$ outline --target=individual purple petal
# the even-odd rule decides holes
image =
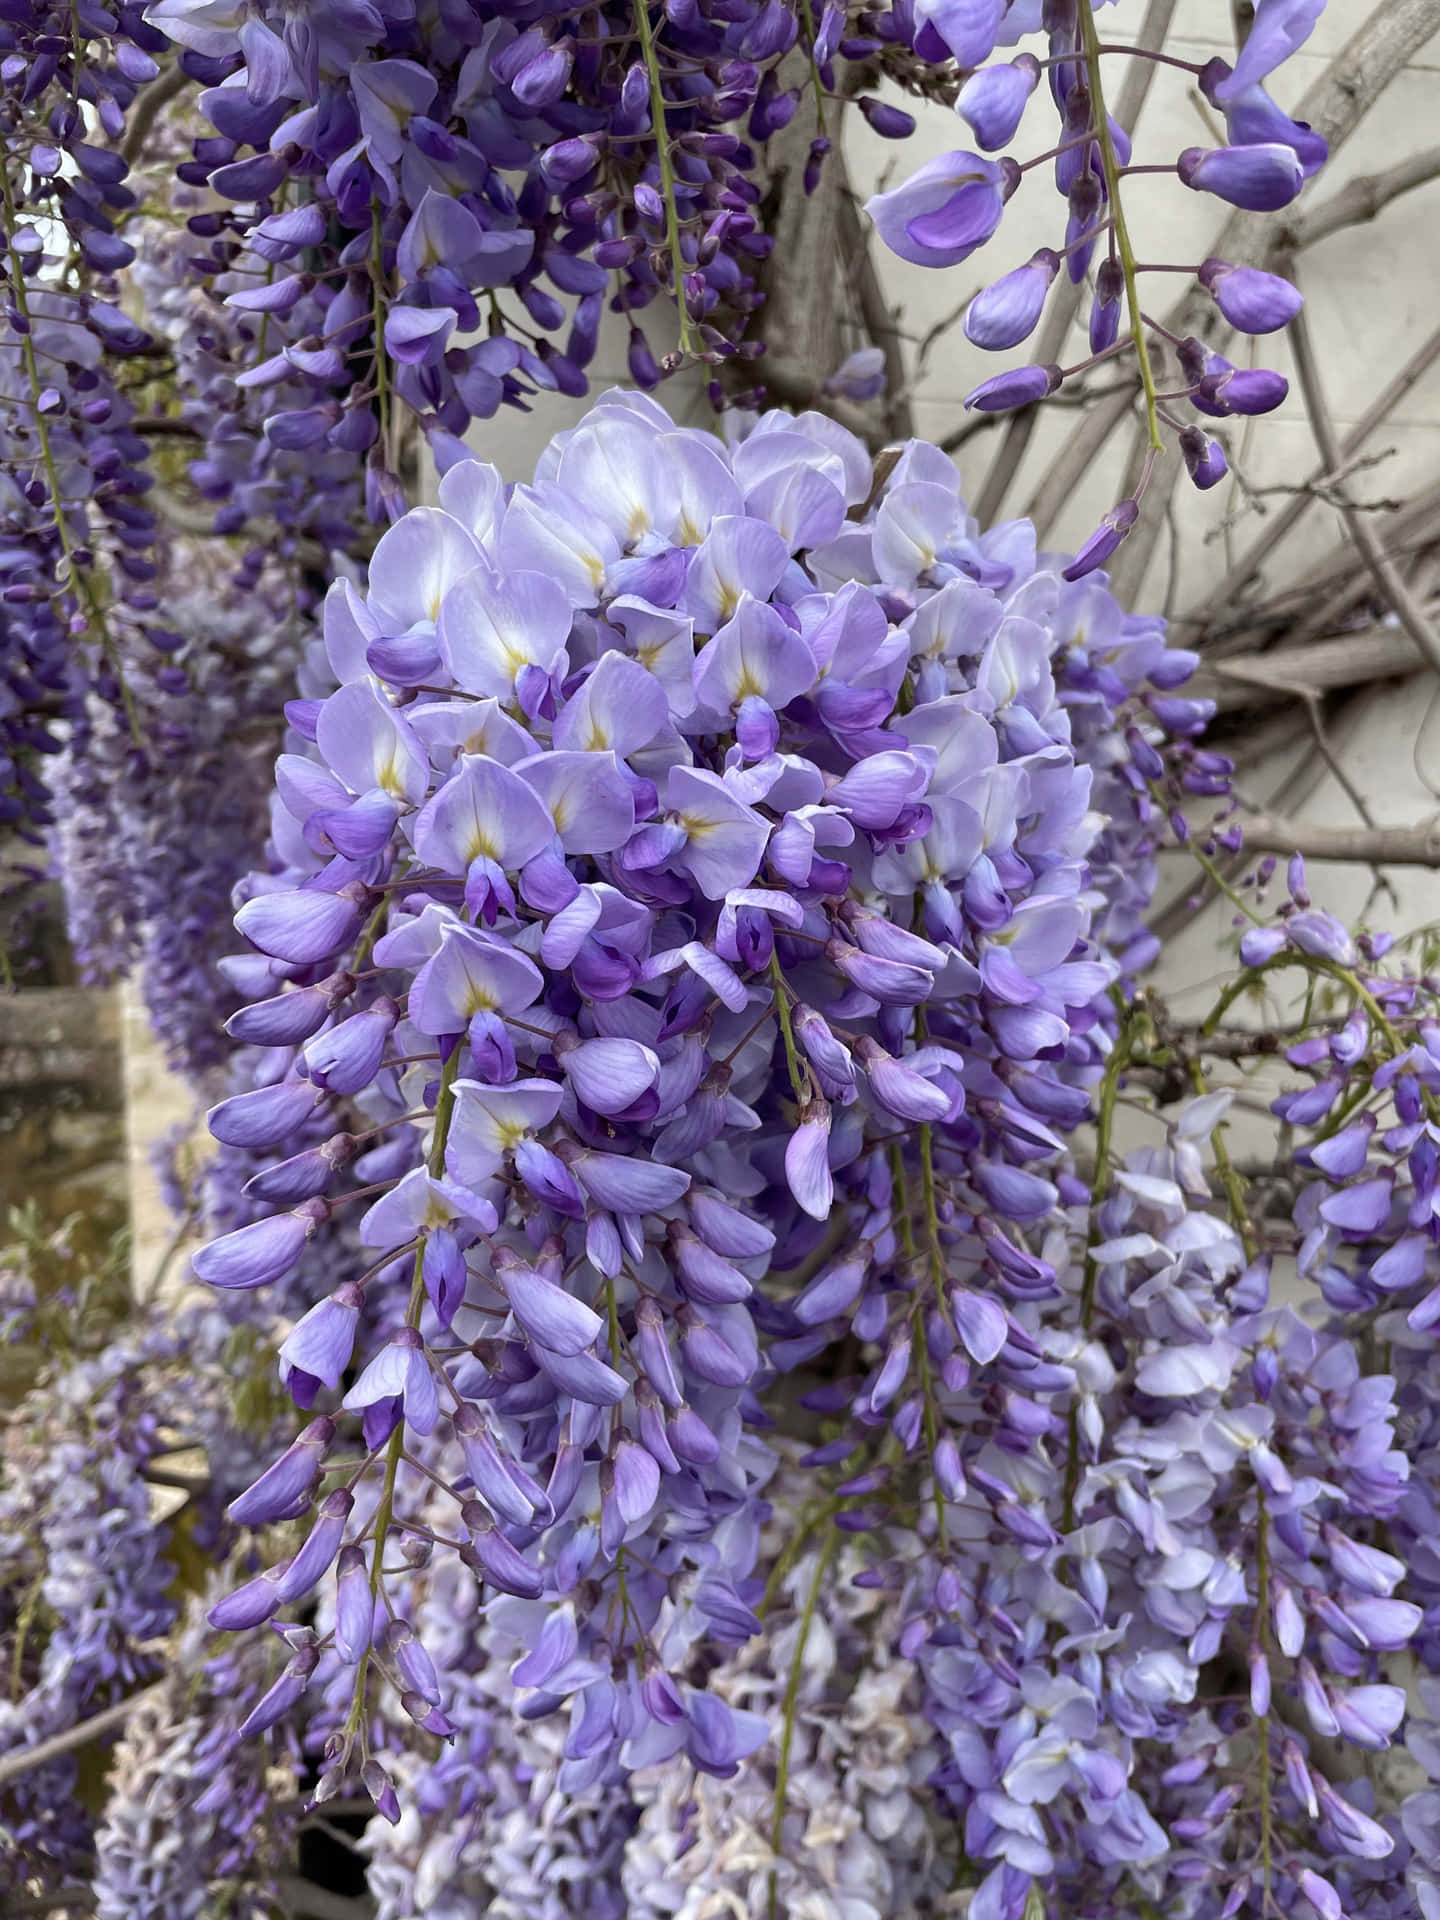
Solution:
[[[1325,0],[1258,0],[1250,27],[1230,75],[1214,87],[1214,98],[1222,104],[1268,77],[1308,39],[1324,8]]]

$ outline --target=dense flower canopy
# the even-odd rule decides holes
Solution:
[[[350,1819],[382,1920],[885,1917],[1440,1920],[1440,1259],[1440,1031],[1434,986],[1384,934],[1352,930],[1312,901],[1303,863],[1238,866],[1228,764],[1163,619],[1121,607],[1106,574],[1171,446],[1202,491],[1226,475],[1225,420],[1270,411],[1286,380],[1220,349],[1294,325],[1301,295],[1242,248],[1192,268],[1213,333],[1173,333],[1144,310],[1120,191],[1137,165],[1248,214],[1289,207],[1327,151],[1266,89],[1317,23],[1320,0],[1261,0],[1233,60],[1188,63],[1218,142],[1140,161],[1110,104],[1101,0],[689,0],[592,9],[478,0],[174,0],[108,5],[0,5],[0,154],[7,242],[0,366],[0,813],[54,860],[79,965],[96,982],[138,969],[157,1037],[210,1103],[211,1158],[165,1170],[179,1214],[204,1216],[200,1304],[99,1310],[90,1280],[47,1297],[25,1258],[0,1257],[0,1329],[50,1356],[5,1432],[0,1647],[14,1695],[0,1717],[0,1891],[29,1902],[82,1889],[105,1920],[285,1911],[298,1836]],[[980,414],[1030,407],[1122,355],[1148,439],[1126,489],[1075,555],[1046,551],[1028,519],[980,525],[949,454],[877,425],[898,362],[877,326],[781,411],[764,393],[780,142],[804,197],[833,179],[846,100],[886,139],[914,130],[901,98],[959,116],[959,143],[882,187],[867,205],[876,242],[912,265],[952,269],[1007,232],[1021,122],[1051,102],[1055,232],[963,307],[969,344],[1008,353],[1085,286],[1089,359],[1010,366],[968,396]],[[1212,1013],[1185,1026],[1145,982],[1163,845],[1230,890],[1241,939]],[[587,389],[607,314],[621,326],[629,372],[510,485],[484,455],[484,421]],[[1215,1062],[1265,1056],[1273,1169],[1233,1159]],[[1246,996],[1301,983],[1294,1024],[1264,1047],[1225,1018]],[[704,425],[655,393],[683,368],[703,368]],[[125,1722],[100,1792],[74,1756]]]

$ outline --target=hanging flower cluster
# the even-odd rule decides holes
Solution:
[[[32,834],[46,823],[49,808],[35,758],[58,750],[52,723],[76,712],[87,685],[119,704],[114,629],[144,629],[151,606],[155,517],[148,504],[147,443],[136,431],[129,369],[153,344],[121,306],[115,277],[135,256],[119,229],[136,202],[120,141],[139,88],[159,74],[166,36],[145,22],[140,4],[108,8],[16,0],[0,22],[0,207],[5,235],[0,261],[5,306],[0,322],[0,648],[0,818]]]
[[[739,1590],[757,1549],[744,1517],[765,1465],[744,1435],[764,1384],[855,1336],[876,1356],[832,1406],[914,1458],[939,1510],[964,1484],[944,1400],[1016,1338],[1000,1298],[1049,1298],[1055,1282],[1009,1234],[1059,1204],[1052,1168],[1111,1046],[1117,961],[1092,941],[1089,855],[1141,872],[1155,814],[1137,760],[1208,712],[1172,692],[1192,668],[1152,624],[1111,617],[1099,582],[1066,583],[1021,522],[978,535],[946,458],[917,442],[878,485],[861,444],[823,417],[768,415],[731,451],[636,395],[612,395],[543,457],[535,484],[506,494],[492,468],[465,460],[376,547],[367,594],[333,588],[324,627],[339,690],[290,714],[314,748],[280,760],[272,836],[278,862],[236,916],[278,988],[233,1018],[232,1033],[275,1050],[257,1085],[211,1113],[222,1143],[277,1152],[303,1128],[312,1139],[265,1174],[264,1198],[290,1207],[223,1237],[195,1258],[199,1277],[228,1290],[262,1287],[290,1274],[330,1212],[335,1181],[365,1134],[390,1130],[391,1169],[357,1228],[369,1264],[303,1316],[281,1348],[282,1373],[302,1407],[342,1389],[383,1488],[437,1429],[462,1445],[460,1557],[548,1624],[533,1680],[592,1715],[595,1757],[626,1745],[632,1766],[680,1750],[724,1775],[763,1733],[672,1673],[659,1625],[703,1561],[688,1633],[739,1633],[753,1617]],[[367,1468],[322,1497],[308,1544],[220,1604],[217,1624],[254,1625],[338,1570],[336,1644],[353,1670],[354,1708],[336,1739],[335,1770],[358,1763],[393,1498],[356,1523]],[[338,1428],[323,1413],[242,1504],[240,1518],[274,1520],[309,1497]],[[984,1203],[974,1285],[951,1284],[959,1192]],[[355,1339],[376,1284],[400,1307],[367,1351]],[[302,1647],[261,1725],[303,1690],[316,1658]],[[1105,762],[1110,826],[1093,813],[1090,752]],[[593,1676],[619,1657],[628,1677],[586,1707]]]

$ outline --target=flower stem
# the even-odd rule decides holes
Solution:
[[[1141,319],[1134,250],[1128,233],[1120,192],[1120,175],[1103,88],[1100,41],[1093,16],[1093,0],[1076,0],[1097,138],[1100,149],[1102,170],[1114,223],[1113,236],[1123,276],[1137,362],[1144,394],[1150,445],[1158,453],[1164,450],[1156,408],[1157,389]]]
[[[665,204],[667,240],[670,254],[674,297],[678,314],[680,351],[687,355],[697,353],[698,345],[685,302],[684,284],[685,268],[681,245],[673,166],[669,149],[664,96],[651,25],[648,0],[633,0],[633,13],[643,60],[649,77],[652,129],[656,143],[662,195]]]

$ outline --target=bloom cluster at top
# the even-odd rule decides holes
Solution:
[[[628,323],[630,376],[647,388],[687,357],[747,360],[762,349],[744,336],[763,298],[756,275],[772,244],[761,223],[764,143],[802,111],[802,79],[815,84],[811,177],[831,145],[837,57],[860,53],[915,70],[915,23],[894,15],[882,40],[852,39],[845,5],[772,0],[680,8],[562,9],[319,5],[214,6],[210,0],[154,0],[145,18],[176,41],[210,127],[178,174],[229,203],[193,214],[188,229],[206,250],[191,257],[241,312],[266,323],[266,349],[243,377],[253,391],[300,376],[320,388],[307,405],[278,404],[266,429],[273,445],[366,453],[373,507],[393,506],[396,452],[390,409],[396,399],[417,412],[434,442],[542,391],[584,393],[606,303]],[[664,330],[677,348],[652,347],[637,318],[657,297],[672,304]],[[911,116],[867,98],[871,123],[897,136],[912,130]]]
[[[975,5],[965,0],[918,0],[916,52],[927,59],[951,54],[964,75],[954,106],[981,150],[943,153],[867,204],[878,234],[891,251],[913,264],[944,269],[968,258],[1001,229],[1004,207],[1028,170],[1050,161],[1066,213],[1063,235],[973,297],[963,318],[966,337],[982,350],[1003,351],[1023,344],[1039,325],[1062,269],[1077,288],[1092,274],[1088,323],[1090,357],[1068,369],[1049,362],[1018,367],[984,381],[967,399],[969,407],[997,413],[1044,400],[1069,379],[1122,352],[1134,354],[1150,431],[1149,457],[1132,495],[1108,512],[1080,556],[1102,566],[1133,526],[1167,425],[1174,431],[1191,480],[1204,491],[1227,472],[1226,454],[1207,422],[1270,412],[1286,398],[1287,381],[1273,370],[1237,366],[1199,337],[1177,337],[1141,308],[1141,275],[1190,269],[1136,261],[1121,199],[1122,181],[1136,174],[1167,174],[1236,208],[1264,214],[1288,207],[1327,158],[1327,142],[1309,126],[1284,114],[1264,84],[1311,35],[1326,0],[1261,0],[1235,63],[1216,57],[1202,64],[1158,55],[1190,72],[1201,94],[1224,123],[1227,145],[1187,148],[1170,165],[1131,164],[1131,140],[1106,106],[1107,55],[1157,58],[1145,48],[1103,43],[1096,16],[1101,0],[1067,0],[1042,8],[1021,0]],[[1227,327],[1252,336],[1278,332],[1294,318],[1302,303],[1298,291],[1277,274],[1211,256],[1192,270]],[[1007,153],[1043,75],[1060,121],[1058,146],[1021,167]],[[992,53],[1042,29],[1047,37],[1046,60],[1026,50],[988,65]],[[1173,390],[1161,394],[1153,361],[1158,339],[1174,358]]]

